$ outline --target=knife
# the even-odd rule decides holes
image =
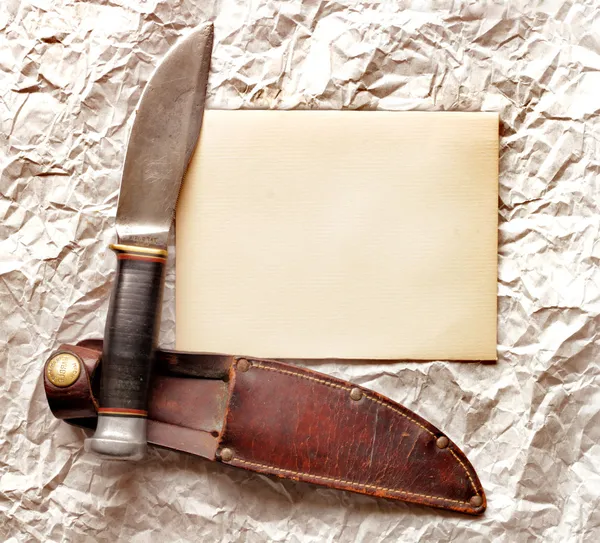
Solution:
[[[207,22],[172,47],[152,75],[140,98],[127,149],[117,209],[116,227],[118,243],[110,246],[117,256],[117,270],[106,323],[102,358],[104,367],[100,388],[97,429],[93,437],[86,440],[85,449],[106,458],[138,460],[144,456],[147,445],[147,409],[149,385],[158,329],[169,232],[183,176],[196,145],[201,128],[213,41],[213,25]]]

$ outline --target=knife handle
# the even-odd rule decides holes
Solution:
[[[86,441],[86,449],[104,457],[116,459],[139,459],[144,456],[146,448],[146,425],[148,393],[156,342],[156,334],[160,320],[160,307],[167,252],[159,249],[121,245],[110,245],[117,255],[117,272],[109,307],[105,330],[97,428],[94,436]]]

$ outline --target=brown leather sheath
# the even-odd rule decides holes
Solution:
[[[486,507],[485,493],[474,469],[462,451],[437,428],[408,409],[375,392],[332,377],[280,361],[215,354],[158,351],[149,408],[148,441],[155,445],[193,454],[256,472],[375,496],[427,505],[474,515],[482,514]],[[44,371],[45,389],[50,407],[55,416],[77,426],[95,427],[102,341],[91,340],[75,346],[64,345],[48,359]],[[77,380],[68,386],[56,386],[49,377],[48,364],[59,352],[76,355],[82,369]]]

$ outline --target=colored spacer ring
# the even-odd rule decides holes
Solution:
[[[152,262],[162,263],[162,264],[166,263],[168,253],[166,250],[147,247],[143,247],[113,244],[108,247],[115,252],[118,260],[138,260]]]

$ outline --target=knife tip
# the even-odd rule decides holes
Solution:
[[[195,27],[185,39],[194,42],[199,49],[212,51],[214,36],[214,23],[211,21],[207,21]]]
[[[192,32],[192,34],[206,34],[212,35],[214,32],[214,22],[212,21],[207,21],[197,26]]]

